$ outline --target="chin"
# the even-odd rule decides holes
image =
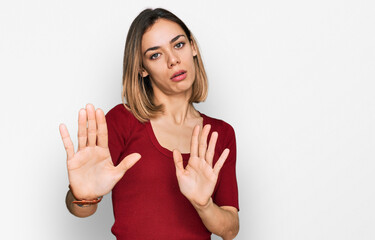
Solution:
[[[186,79],[188,81],[184,81],[178,82],[181,84],[178,84],[178,88],[183,91],[187,91],[192,90],[192,87],[194,82],[195,81],[191,80],[190,81]]]

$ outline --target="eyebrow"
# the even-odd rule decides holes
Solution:
[[[181,34],[179,35],[178,35],[172,39],[170,40],[170,44],[175,42],[176,41],[181,37],[185,37],[185,35]],[[160,48],[160,46],[153,46],[155,47],[148,48],[144,53],[145,56],[147,52],[152,50],[156,50]]]

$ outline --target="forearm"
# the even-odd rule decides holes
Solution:
[[[236,212],[217,206],[210,197],[209,203],[205,206],[198,206],[194,204],[193,205],[197,211],[207,229],[211,232],[221,237],[225,240],[233,239],[237,235],[239,231],[239,222],[238,215]]]
[[[82,218],[90,216],[95,213],[97,208],[97,204],[91,205],[78,206],[78,205],[72,202],[76,200],[74,197],[71,191],[70,190],[67,192],[66,199],[66,205],[69,211],[74,215]]]

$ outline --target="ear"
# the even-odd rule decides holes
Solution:
[[[143,78],[148,76],[149,74],[147,71],[147,69],[146,71],[143,67],[142,69],[139,73]]]
[[[197,56],[197,52],[195,42],[192,40],[191,39],[190,43],[192,50],[192,51],[194,57]]]

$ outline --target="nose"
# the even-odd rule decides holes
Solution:
[[[171,51],[168,56],[168,68],[171,68],[176,65],[180,63],[180,59],[178,55],[179,54],[174,53],[176,52]]]

